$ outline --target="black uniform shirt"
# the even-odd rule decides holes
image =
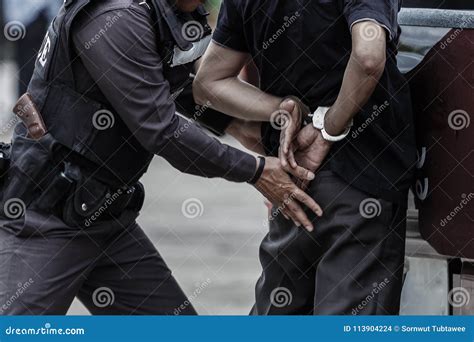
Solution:
[[[253,179],[256,169],[256,161],[253,156],[223,144],[205,134],[201,129],[175,114],[176,108],[174,101],[170,97],[170,84],[164,76],[162,59],[158,52],[157,44],[159,32],[155,31],[152,10],[144,3],[139,6],[138,1],[128,0],[95,2],[86,7],[74,23],[72,35],[77,56],[73,66],[77,91],[94,100],[112,107],[128,127],[130,131],[145,149],[164,158],[180,171],[207,177],[222,177],[232,181],[243,182]]]
[[[400,4],[399,0],[296,0],[292,1],[274,0],[224,0],[213,39],[218,44],[236,50],[251,53],[260,72],[262,90],[277,96],[297,95],[314,111],[319,106],[331,106],[337,98],[351,51],[351,25],[362,20],[374,20],[386,28],[388,38],[388,59],[385,71],[375,92],[361,112],[356,115],[354,128],[348,139],[334,145],[329,160],[330,168],[348,182],[372,195],[387,199],[404,201],[406,190],[411,184],[412,170],[416,159],[416,152],[410,96],[403,77],[396,66],[397,45],[400,32],[397,19]],[[269,153],[276,154],[278,149],[279,133],[268,124],[264,130],[264,141]],[[372,32],[367,32],[369,40]]]

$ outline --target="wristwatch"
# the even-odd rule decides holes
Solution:
[[[328,133],[327,132],[324,127],[325,117],[330,108],[331,107],[318,107],[316,111],[314,112],[313,117],[313,126],[317,129],[321,131],[322,136],[324,140],[331,142],[337,142],[341,141],[346,138],[349,134],[353,125],[353,119],[350,123],[344,133],[338,136],[333,136]]]

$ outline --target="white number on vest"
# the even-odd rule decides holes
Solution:
[[[48,59],[48,55],[51,49],[51,41],[49,35],[47,35],[45,39],[44,47],[43,48],[40,52],[38,56],[39,62],[44,69]]]

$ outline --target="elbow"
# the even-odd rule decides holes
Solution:
[[[381,77],[385,68],[386,61],[385,58],[370,58],[366,60],[362,63],[362,67],[363,71],[366,75],[374,77],[378,79]]]
[[[198,74],[195,79],[193,83],[193,94],[195,102],[200,105],[203,106],[211,102],[212,86],[212,82],[210,82],[207,78],[202,76],[203,75]]]
[[[385,52],[381,53],[375,53],[356,51],[354,54],[354,58],[359,66],[361,70],[365,75],[377,78],[378,79],[380,78],[385,68],[386,62],[386,57]]]

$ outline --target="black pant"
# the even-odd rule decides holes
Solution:
[[[369,195],[350,186],[330,171],[321,171],[309,189],[309,194],[323,207],[324,215],[321,219],[311,216],[315,226],[313,234],[297,228],[274,209],[270,224],[270,231],[261,245],[260,256],[263,272],[256,286],[256,304],[251,312],[256,315],[304,315],[308,314],[327,315],[345,314],[380,315],[391,315],[398,314],[402,284],[404,260],[406,220],[406,208],[380,199],[371,199]]]
[[[17,221],[1,221],[0,232],[0,314],[9,315],[65,315],[76,295],[92,314],[103,315],[142,315],[191,315],[196,313],[173,277],[169,269],[151,242],[135,221],[136,213],[126,212],[118,219],[95,226],[82,229],[67,226],[58,218],[27,210],[25,218]]]

